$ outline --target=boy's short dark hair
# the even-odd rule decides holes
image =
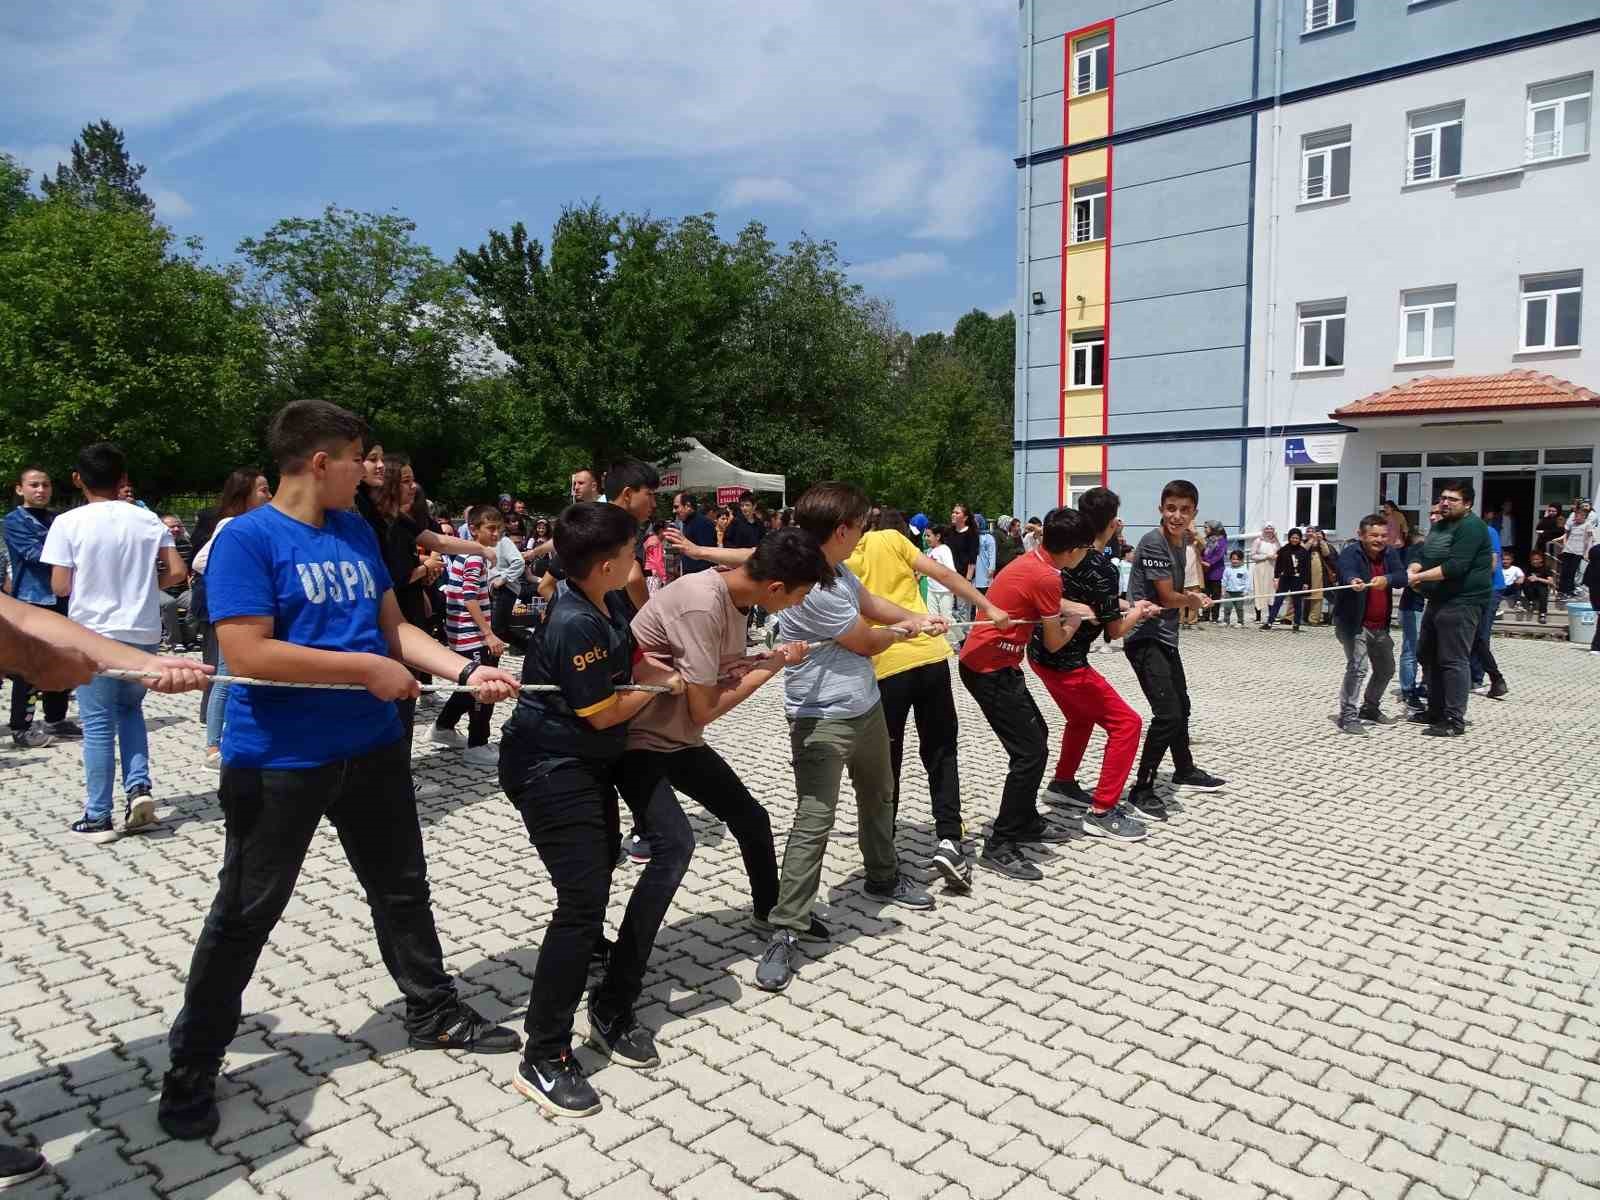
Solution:
[[[598,563],[614,555],[625,546],[632,546],[636,538],[637,522],[629,513],[615,504],[585,501],[574,504],[565,509],[556,520],[553,534],[556,552],[571,579],[580,582],[586,579]]]
[[[1104,487],[1096,487],[1088,490],[1079,499],[1078,510],[1095,530],[1097,537],[1106,530],[1119,514],[1120,508],[1120,499],[1117,494]]]
[[[660,485],[659,473],[655,467],[635,458],[626,458],[612,464],[605,473],[603,489],[608,498],[616,499],[627,488],[656,490]]]
[[[1244,555],[1242,550],[1236,549],[1231,551],[1230,552],[1230,560],[1234,558],[1243,559]]]
[[[826,542],[840,526],[857,524],[865,520],[872,506],[865,493],[853,484],[837,481],[829,481],[815,484],[800,497],[795,506],[795,524],[820,542]]]
[[[948,524],[937,524],[929,527],[929,531],[940,539],[941,544],[948,542],[953,533],[953,527]]]
[[[817,540],[799,529],[786,529],[772,533],[760,542],[744,565],[749,576],[759,582],[781,581],[786,590],[806,584],[814,584],[827,589],[832,587],[837,577],[835,569],[829,564]]]
[[[755,497],[754,493],[748,489],[740,492],[737,499],[737,503],[742,505],[745,501],[754,501]]]
[[[117,490],[127,473],[126,458],[120,447],[108,442],[101,442],[84,447],[79,453],[76,470],[82,485],[95,492],[111,492]]]
[[[1160,498],[1160,502],[1163,506],[1169,498],[1187,499],[1198,507],[1199,497],[1198,489],[1194,483],[1184,479],[1175,479],[1168,482],[1163,488]]]
[[[50,472],[38,465],[34,464],[30,464],[22,467],[17,476],[16,483],[20,485],[26,476],[31,473],[38,473],[50,478]]]
[[[1092,528],[1089,521],[1078,510],[1067,507],[1060,507],[1050,511],[1045,518],[1043,528],[1043,543],[1047,553],[1054,554],[1092,545],[1099,531]]]
[[[303,399],[288,403],[275,414],[269,426],[267,438],[269,452],[283,474],[299,473],[317,452],[337,449],[357,440],[367,447],[369,436],[368,424],[357,415],[337,405],[319,399]]]
[[[697,498],[691,492],[685,491],[681,491],[675,496],[675,501],[679,502],[693,511],[697,511],[699,506]]]
[[[468,522],[469,528],[476,530],[482,523],[489,522],[504,524],[504,516],[495,505],[484,504],[473,507],[468,514]]]

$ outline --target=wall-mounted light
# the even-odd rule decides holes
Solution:
[[[1076,294],[1076,300],[1080,303],[1086,302],[1086,296],[1083,294]]]
[[[1043,291],[1033,291],[1031,297],[1033,305],[1038,306],[1044,305],[1045,301],[1045,297]]]

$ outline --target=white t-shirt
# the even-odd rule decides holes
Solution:
[[[1514,565],[1509,565],[1502,568],[1506,587],[1515,587],[1523,583],[1525,575],[1522,569]]]
[[[927,556],[934,561],[954,572],[955,566],[953,552],[947,545],[942,544],[926,552]],[[951,591],[935,578],[930,576],[928,580],[928,589],[930,593],[946,593]]]
[[[1588,518],[1580,522],[1575,516],[1568,519],[1566,527],[1566,540],[1561,548],[1563,553],[1586,557],[1596,539],[1597,531],[1597,519],[1592,513]]]
[[[128,502],[112,500],[91,502],[61,514],[51,524],[40,559],[46,564],[71,568],[74,572],[69,610],[70,619],[92,631],[121,642],[138,645],[157,645],[161,633],[156,566],[161,550],[175,545],[172,534],[153,513]]]

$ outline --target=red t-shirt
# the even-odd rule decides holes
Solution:
[[[1046,557],[1042,547],[1012,560],[994,579],[986,595],[990,602],[1006,612],[1016,621],[1031,621],[1059,615],[1062,592],[1061,571]],[[975,672],[986,673],[1022,664],[1034,625],[1024,623],[1002,631],[991,625],[979,625],[971,629],[959,656],[960,664]]]
[[[1381,629],[1387,627],[1389,616],[1390,590],[1387,585],[1374,588],[1368,588],[1365,593],[1365,606],[1363,624],[1366,629]],[[1372,578],[1384,574],[1385,562],[1381,556],[1374,559],[1369,559]]]

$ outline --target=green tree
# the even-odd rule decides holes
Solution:
[[[487,347],[481,339],[479,315],[465,289],[463,275],[413,239],[415,223],[395,213],[373,214],[329,206],[320,217],[281,219],[258,238],[245,238],[238,248],[248,264],[251,289],[265,315],[270,341],[271,377],[277,402],[311,396],[338,403],[365,418],[384,445],[409,451],[421,476],[435,480],[460,457],[470,454],[477,436],[460,397],[467,382],[485,372]]]
[[[11,156],[0,153],[0,228],[33,200],[28,188],[30,173]]]
[[[125,206],[149,216],[154,213],[154,203],[139,186],[146,171],[145,166],[132,162],[127,152],[122,131],[106,120],[84,126],[79,138],[71,146],[71,164],[58,164],[54,178],[42,177],[41,184],[46,197],[75,199],[80,204],[104,207]]]
[[[265,342],[257,315],[241,298],[236,275],[201,264],[195,245],[175,254],[170,232],[136,208],[85,206],[75,193],[58,191],[51,201],[28,201],[0,227],[0,470],[7,475],[29,460],[63,474],[84,444],[103,438],[118,442],[128,452],[132,476],[141,493],[157,498],[178,492],[212,490],[235,463],[260,461]]]

